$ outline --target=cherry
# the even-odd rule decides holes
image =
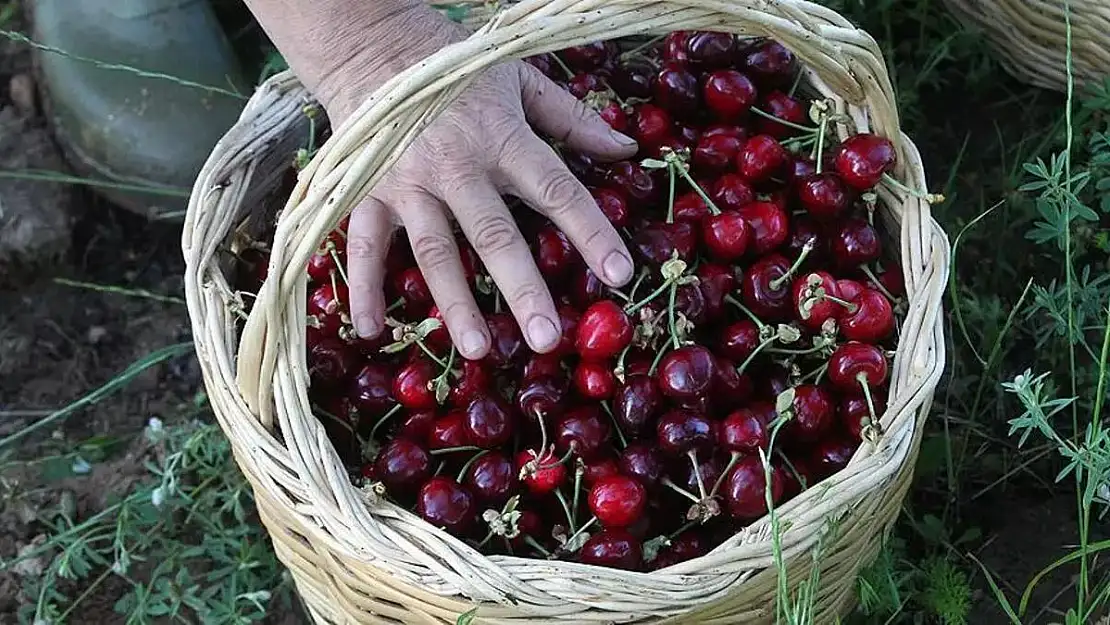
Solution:
[[[520,516],[517,521],[517,527],[520,533],[514,538],[508,541],[513,549],[525,549],[528,545],[525,537],[541,540],[544,535],[544,523],[540,515],[531,510],[520,510]]]
[[[849,301],[858,297],[862,292],[865,287],[863,284],[858,281],[850,279],[839,279],[837,282],[837,287],[839,290],[842,298]]]
[[[706,105],[720,121],[735,121],[746,115],[757,99],[757,92],[755,86],[747,76],[735,70],[719,70],[709,75],[706,79],[703,91]]]
[[[791,433],[800,441],[812,443],[822,438],[835,424],[835,406],[834,399],[830,393],[825,387],[814,385],[801,385],[794,388],[795,394],[793,405],[793,417],[790,422]]]
[[[634,109],[634,119],[631,130],[632,136],[642,148],[648,148],[660,145],[671,136],[672,119],[669,113],[661,107],[646,103],[638,106]]]
[[[348,288],[345,283],[339,280],[334,288],[331,284],[324,284],[313,290],[308,299],[307,308],[308,315],[314,318],[320,331],[327,336],[336,336],[345,323],[349,298]]]
[[[606,285],[584,264],[574,270],[569,294],[572,304],[579,309],[585,309],[595,302],[604,298],[606,293]]]
[[[843,395],[837,407],[838,418],[851,435],[853,439],[859,441],[863,439],[863,432],[867,424],[878,425],[877,423],[872,423],[873,419],[865,396],[861,394]],[[875,392],[872,397],[875,413],[875,417],[880,419],[886,410],[886,399],[884,395]]]
[[[475,361],[463,359],[462,364],[461,377],[454,381],[450,391],[449,398],[452,405],[458,407],[464,407],[479,396],[486,393],[492,385],[492,375],[487,364],[483,361]]]
[[[620,228],[628,226],[631,220],[631,212],[627,201],[620,193],[612,189],[602,187],[593,189],[591,193],[596,203],[601,211],[614,226]]]
[[[720,447],[731,452],[754,454],[760,449],[767,449],[769,442],[769,434],[767,425],[759,414],[751,408],[744,408],[731,413],[724,420],[718,430],[718,440]]]
[[[847,466],[859,443],[840,436],[818,441],[811,454],[811,460],[814,476],[818,480],[824,479],[838,472]]]
[[[558,421],[554,434],[557,449],[562,455],[572,450],[585,460],[595,457],[608,441],[610,434],[610,427],[608,422],[601,414],[601,410],[595,405],[587,405],[570,410]]]
[[[894,329],[894,318],[893,311],[890,301],[879,291],[865,287],[854,297],[848,301],[856,307],[854,311],[841,307],[840,330],[844,337],[850,340],[868,343],[876,343],[890,336]]]
[[[469,466],[464,479],[464,484],[482,501],[492,506],[501,507],[517,490],[519,485],[518,472],[513,463],[508,457],[499,452],[490,452],[479,457]]]
[[[683,455],[690,451],[706,451],[711,449],[715,443],[715,434],[713,424],[708,418],[703,415],[687,409],[680,408],[669,411],[661,416],[657,425],[657,444],[663,452],[672,455]]]
[[[414,493],[432,474],[432,459],[427,450],[418,443],[408,439],[399,438],[391,441],[381,449],[374,463],[374,475],[385,487],[390,494],[399,495]]]
[[[874,345],[852,341],[839,345],[828,360],[828,374],[830,382],[843,391],[858,392],[861,386],[874,387],[883,385],[887,379],[888,367],[886,359],[882,351]]]
[[[645,442],[633,442],[622,451],[619,462],[620,470],[623,474],[635,478],[647,489],[653,489],[658,485],[664,474],[665,470],[664,460],[659,453],[657,448]]]
[[[763,465],[758,456],[744,456],[736,463],[726,477],[721,489],[727,510],[731,517],[740,521],[751,521],[759,518],[768,512],[765,494],[767,483]],[[771,480],[772,501],[777,504],[781,500],[784,490],[784,486],[781,474],[777,471],[772,471]]]
[[[411,317],[423,317],[434,303],[431,292],[420,269],[414,265],[395,275],[394,281],[394,289],[405,301],[405,311]]]
[[[429,447],[433,450],[470,446],[470,441],[466,425],[467,415],[465,411],[452,411],[434,422],[429,438]]]
[[[751,319],[741,319],[726,326],[722,329],[716,350],[729,359],[738,362],[743,362],[748,359],[761,343],[760,328]]]
[[[752,241],[749,249],[757,255],[765,255],[782,245],[786,240],[789,234],[789,219],[786,211],[776,203],[763,201],[755,201],[740,208],[738,212],[746,220],[753,230]]]
[[[722,211],[737,210],[755,201],[755,195],[751,186],[744,178],[737,174],[728,173],[721,176],[712,187],[710,194],[712,200]]]
[[[464,535],[472,526],[476,517],[477,505],[471,492],[451,478],[440,476],[429,479],[421,488],[417,500],[416,511],[419,516],[434,526],[441,527],[455,536]]]
[[[706,302],[703,293],[697,285],[687,284],[677,286],[676,290],[675,309],[676,313],[680,313],[696,325],[704,322],[706,314]]]
[[[677,465],[677,469],[674,473],[674,477],[678,485],[690,493],[700,495],[703,487],[707,495],[724,472],[725,466],[719,458],[715,455],[704,454],[703,457],[697,457],[697,472],[695,472],[693,463],[687,458]]]
[[[491,449],[507,443],[512,436],[515,424],[513,416],[505,402],[497,395],[486,395],[473,400],[466,409],[466,427],[467,435],[472,444],[485,449]]]
[[[585,564],[614,568],[632,571],[640,569],[643,563],[642,543],[629,532],[621,529],[607,529],[593,535],[586,541],[578,555],[579,561]]]
[[[881,270],[876,272],[879,284],[875,286],[874,281],[869,282],[876,288],[881,285],[891,295],[895,297],[902,297],[905,293],[905,289],[904,278],[901,271],[893,270]]]
[[[662,57],[665,61],[685,63],[689,61],[687,42],[691,33],[687,31],[672,31],[665,36],[662,47]]]
[[[750,138],[739,151],[736,158],[736,168],[738,173],[746,179],[753,182],[764,182],[782,171],[790,160],[789,154],[785,148],[774,136],[767,134],[760,134]]]
[[[697,242],[697,233],[693,225],[687,222],[664,223],[660,222],[650,222],[642,227],[634,235],[632,241],[635,250],[646,262],[656,265],[661,265],[672,258],[673,254],[677,253],[678,257],[688,261],[692,260]]]
[[[764,96],[761,108],[775,118],[797,125],[804,125],[807,120],[807,111],[804,105],[797,99],[780,91],[773,91]],[[799,132],[794,128],[775,120],[761,117],[756,124],[759,132],[779,138],[795,135]]]
[[[795,155],[788,166],[786,175],[787,181],[796,184],[800,183],[808,178],[817,174],[814,161],[806,157]]]
[[[660,550],[657,556],[651,563],[652,570],[660,570],[707,554],[707,548],[698,534],[689,530],[671,541],[670,545]]]
[[[792,498],[803,491],[803,480],[805,489],[816,483],[815,472],[809,467],[809,460],[807,456],[791,455],[789,459],[789,464],[777,458],[774,462],[774,471],[782,476],[783,486],[783,496],[784,500]]]
[[[398,426],[395,432],[395,436],[399,438],[405,438],[419,442],[423,442],[428,440],[434,426],[436,415],[434,411],[410,412]]]
[[[659,387],[664,395],[679,399],[689,399],[705,394],[709,389],[714,377],[715,361],[713,354],[707,348],[697,345],[691,345],[669,352],[660,362],[657,374]]]
[[[725,262],[737,260],[745,254],[753,237],[753,232],[747,221],[740,212],[730,210],[706,217],[702,225],[702,239],[709,253],[717,259]]]
[[[760,376],[756,379],[757,383],[757,394],[762,398],[774,401],[783,392],[791,387],[790,375],[790,371],[783,366],[776,364],[765,368],[760,371]],[[768,414],[769,418],[768,423],[772,422],[778,415],[773,409]]]
[[[610,185],[638,207],[650,206],[657,201],[659,192],[655,180],[639,164],[628,161],[620,161],[609,166],[606,178]]]
[[[560,327],[560,340],[553,351],[556,354],[562,356],[569,356],[575,354],[575,338],[580,315],[577,309],[570,305],[563,303],[558,306],[557,311]]]
[[[653,420],[662,403],[662,398],[654,379],[645,374],[628,375],[623,384],[619,384],[615,392],[612,406],[614,418],[623,432],[630,436],[638,436],[644,431],[653,425]]]
[[[710,320],[716,320],[723,315],[725,300],[725,296],[732,292],[735,286],[735,274],[729,267],[709,262],[702,262],[695,272],[698,278],[698,287],[705,303],[705,317]]]
[[[523,59],[523,60],[539,70],[542,73],[549,78],[555,78],[557,75],[556,71],[557,64],[553,59],[551,53],[542,53],[542,54],[530,56]]]
[[[655,71],[649,63],[638,61],[629,61],[614,70],[609,81],[611,87],[623,98],[630,98],[649,99],[652,93]]]
[[[536,241],[534,253],[537,267],[548,281],[558,281],[568,274],[570,266],[578,262],[580,257],[565,234],[555,226],[547,226],[536,233]]]
[[[567,373],[563,370],[561,355],[554,353],[541,354],[537,353],[531,355],[523,368],[521,379],[524,384],[538,380],[555,381],[565,379]]]
[[[313,388],[334,388],[348,383],[352,371],[357,365],[356,354],[344,343],[336,339],[324,338],[312,346],[308,357],[309,372]]]
[[[583,314],[577,327],[575,346],[582,358],[594,360],[604,360],[616,356],[631,343],[633,336],[633,326],[628,316],[620,306],[611,300],[602,300],[591,305]]]
[[[830,172],[824,172],[819,174],[813,174],[801,180],[797,188],[799,201],[809,214],[819,220],[833,220],[839,217],[849,205],[850,199],[847,189],[842,180],[837,174]]]
[[[538,496],[547,495],[554,491],[566,481],[567,476],[566,467],[549,451],[539,454],[529,450],[518,452],[516,459],[516,470],[521,480],[531,493]]]
[[[624,528],[639,520],[646,506],[647,494],[643,485],[634,478],[623,475],[619,475],[598,480],[589,491],[588,507],[604,528]]]
[[[590,156],[568,149],[562,152],[562,157],[571,173],[585,184],[592,185],[597,185],[604,181],[607,175],[607,168],[603,167]]]
[[[797,64],[795,55],[780,43],[768,39],[748,49],[744,56],[742,64],[746,71],[764,83],[776,85],[788,85],[793,80]]]
[[[393,395],[399,403],[407,409],[414,411],[434,409],[437,404],[433,387],[433,380],[438,375],[433,364],[427,360],[416,360],[403,367],[394,378],[392,386]]]
[[[598,111],[599,116],[614,130],[624,133],[627,132],[630,124],[629,116],[619,102],[615,101],[608,101],[600,107]]]
[[[843,297],[836,279],[826,271],[816,271],[800,276],[794,280],[792,290],[794,309],[797,318],[802,325],[814,331],[821,331],[823,324],[830,319],[840,318],[845,308],[834,300],[823,298],[823,294],[838,299]]]
[[[609,365],[604,362],[581,360],[575,370],[573,380],[578,393],[584,398],[599,401],[609,399],[615,391],[616,385],[616,379]]]
[[[425,346],[438,353],[447,351],[451,345],[450,335],[445,325],[441,326],[429,332],[424,339]],[[427,318],[433,318],[443,323],[443,318],[437,306],[433,304],[423,315],[417,315]],[[382,344],[376,349],[366,353],[370,356],[376,356],[380,351],[380,347],[386,343],[386,339],[390,334],[383,332],[379,337]]]
[[[618,460],[611,456],[608,451],[603,455],[583,462],[584,469],[583,480],[587,486],[591,486],[601,479],[617,475],[622,471]]]
[[[892,170],[896,162],[896,154],[894,146],[890,140],[873,134],[862,133],[850,137],[840,144],[835,156],[834,165],[836,170],[847,184],[856,190],[863,191],[873,188],[881,179],[883,174]]]
[[[520,329],[514,317],[509,313],[496,313],[485,316],[491,339],[491,348],[484,359],[495,368],[506,368],[512,366],[525,351],[525,343]]]
[[[833,255],[838,265],[843,268],[854,268],[877,260],[881,253],[881,244],[877,232],[873,226],[865,220],[857,218],[852,218],[842,222],[839,229],[835,233],[830,242]]]
[[[676,221],[698,223],[711,215],[710,209],[698,193],[691,191],[677,196],[674,205],[674,218]]]
[[[726,67],[733,62],[737,46],[735,37],[731,33],[699,31],[690,33],[686,38],[685,44],[687,57],[691,63],[704,68],[711,68]]]
[[[308,263],[307,270],[310,280],[320,284],[329,283],[333,276],[341,279],[337,257],[339,262],[343,262],[345,255],[343,248],[336,248],[334,242],[331,248],[325,246],[311,256]]]
[[[569,68],[579,71],[588,71],[608,65],[615,59],[619,52],[615,43],[611,41],[596,41],[560,50],[559,54]]]
[[[656,102],[661,106],[679,117],[688,118],[696,115],[700,107],[700,91],[697,77],[685,66],[675,63],[664,64],[663,68],[657,75],[653,90]]]
[[[744,305],[756,315],[766,321],[783,321],[792,317],[792,291],[789,280],[784,278],[789,272],[791,264],[786,258],[779,254],[772,254],[763,257],[751,266],[741,282],[741,294]]]
[[[697,145],[702,133],[699,127],[681,121],[677,121],[674,126],[673,137],[677,145],[671,147],[674,149],[684,148],[692,151]]]
[[[803,250],[808,244],[811,249],[810,255],[805,258],[801,267],[816,265],[825,247],[825,236],[814,221],[807,215],[802,214],[791,217],[790,232],[786,241],[781,248],[782,252],[791,260],[795,260],[799,258]]]
[[[717,356],[714,379],[712,386],[712,398],[717,408],[729,409],[741,404],[749,398],[753,390],[753,386],[749,377],[738,372],[734,363],[725,358]]]

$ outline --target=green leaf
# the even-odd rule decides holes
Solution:
[[[470,610],[464,613],[459,615],[456,621],[456,625],[469,625],[474,622],[476,618],[478,607],[475,607]]]

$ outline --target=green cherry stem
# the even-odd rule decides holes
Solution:
[[[779,123],[787,127],[808,133],[815,133],[817,129],[812,127],[803,126],[780,118],[758,108],[753,106],[750,110],[754,113],[765,118]]]
[[[772,348],[767,348],[765,351],[769,353],[784,355],[806,355],[816,353],[826,348],[826,345],[816,345],[810,348],[804,349]]]
[[[814,384],[820,384],[820,381],[826,371],[827,371],[828,365],[827,363],[817,369],[807,374],[798,380],[798,384],[803,384],[808,382],[812,378]]]
[[[639,288],[650,274],[650,271],[645,267],[641,269],[640,274],[630,290],[629,297],[629,301],[634,301],[637,291],[638,293]]]
[[[656,45],[659,42],[665,39],[666,35],[661,35],[648,40],[648,41],[625,52],[620,55],[621,61],[626,61],[638,55],[645,50]]]
[[[859,305],[839,297],[834,296],[826,294],[816,295],[812,296],[816,300],[827,300],[835,303],[845,308],[849,314],[854,314],[858,311]]]
[[[564,511],[571,532],[576,534],[576,523],[570,507],[565,497],[560,489],[556,489],[555,492],[556,497]]]
[[[389,305],[385,311],[387,315],[392,312],[403,306],[405,302],[404,298],[399,298]]]
[[[678,350],[681,346],[677,330],[676,317],[675,311],[678,283],[672,283],[670,288],[668,308],[668,318],[669,330],[674,349]]]
[[[781,276],[770,281],[769,284],[770,289],[777,290],[781,287],[783,283],[792,280],[795,272],[799,269],[813,249],[815,244],[813,239],[808,239],[804,245],[797,258],[788,270]]]
[[[435,456],[444,455],[457,452],[470,451],[481,451],[481,448],[476,446],[460,446],[456,447],[451,447],[432,450],[428,452],[430,455]]]
[[[606,401],[601,401],[600,404],[603,409],[609,417],[612,422],[621,445],[622,450],[628,446],[628,442],[623,432],[612,411],[612,409]]]
[[[551,56],[555,62],[565,73],[568,79],[574,79],[575,74],[556,53],[551,53],[550,57]]]
[[[442,359],[432,352],[421,339],[417,339],[415,343],[420,349],[442,369],[447,369],[449,365]],[[455,352],[452,349],[452,354]]]
[[[776,450],[776,453],[783,462],[787,468],[802,487],[803,491],[808,487],[808,483],[785,454],[780,450]]]
[[[685,497],[695,503],[701,503],[697,496],[690,493],[683,488],[674,483],[670,478],[663,478],[660,483],[680,495]]]
[[[814,160],[815,164],[815,172],[818,174],[822,173],[822,169],[823,165],[822,160],[823,153],[828,121],[829,117],[826,111],[822,111],[820,118],[820,123],[815,150]]]
[[[865,264],[860,266],[861,271],[871,280],[877,290],[878,290],[892,302],[896,302],[900,298],[897,298],[885,287],[872,270],[869,265]]]
[[[743,375],[746,369],[762,351],[771,345],[777,340],[777,336],[774,336],[765,340],[761,343],[752,352],[737,368],[737,373]]]
[[[706,489],[700,470],[697,454],[695,450],[689,450],[687,453],[696,481],[701,501],[703,501],[707,499],[709,495]]]
[[[579,459],[576,463],[575,468],[574,493],[572,500],[571,515],[571,528],[576,527],[577,523],[577,515],[580,504],[581,486],[585,470],[583,462]]]
[[[890,186],[911,196],[925,201],[930,204],[938,204],[945,201],[945,196],[942,194],[937,194],[915,190],[908,187],[885,172],[882,176],[882,180]]]
[[[732,451],[729,462],[714,484],[710,493],[710,497],[716,496],[729,473],[739,460],[743,457],[742,453],[736,451]]]
[[[580,534],[597,522],[597,517],[592,517],[592,518],[575,531],[569,536],[567,540],[567,544],[570,544]]]
[[[523,540],[526,544],[534,549],[538,552],[542,554],[546,558],[551,558],[552,556],[551,552],[538,543],[534,538],[528,535],[524,535]]]
[[[674,281],[673,279],[666,279],[664,283],[642,300],[625,308],[625,313],[631,316],[632,315],[661,295],[665,293],[671,286]]]
[[[874,403],[867,377],[865,373],[859,373],[856,378],[862,389],[868,408],[871,421],[873,425],[878,423],[878,417],[875,410]]]
[[[658,349],[654,358],[648,374],[650,376],[654,375],[664,355],[670,351],[671,343],[670,341],[664,341]]]
[[[456,481],[460,484],[463,482],[466,474],[472,466],[474,462],[489,452],[483,449],[471,457],[462,467],[457,475]]]
[[[376,433],[384,423],[385,423],[389,420],[402,409],[402,404],[395,404],[392,408],[383,415],[375,424],[371,430],[369,438],[374,439]]]
[[[665,158],[673,172],[676,169],[706,204],[712,215],[719,215],[721,211],[689,173],[685,164],[675,152],[667,152]],[[672,214],[673,212],[673,199],[672,201]]]
[[[760,330],[766,327],[765,323],[749,309],[732,295],[726,295],[724,299],[728,303],[738,308],[751,320],[755,323]]]
[[[676,185],[675,168],[668,160],[668,174],[669,180],[668,203],[668,210],[666,219],[666,223],[670,224],[674,222],[674,207],[676,195]]]

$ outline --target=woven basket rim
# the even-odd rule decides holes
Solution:
[[[576,602],[612,615],[670,615],[721,597],[771,563],[766,516],[708,555],[653,573],[632,573],[566,562],[483,555],[390,503],[368,505],[349,482],[334,450],[306,406],[302,325],[299,338],[294,327],[304,306],[303,277],[307,254],[371,186],[375,175],[404,148],[381,137],[374,128],[405,128],[408,133],[451,100],[466,83],[458,74],[439,81],[437,72],[462,65],[469,73],[506,55],[532,54],[603,38],[597,34],[675,30],[665,25],[738,31],[736,14],[783,41],[810,62],[806,78],[819,90],[835,97],[836,109],[851,116],[857,126],[891,136],[899,148],[896,178],[912,189],[926,189],[924,170],[914,144],[899,129],[893,93],[878,47],[871,38],[828,9],[800,0],[728,2],[649,2],[586,0],[527,1],[499,14],[467,40],[443,50],[393,80],[372,97],[321,147],[281,214],[269,275],[239,342],[234,337],[235,290],[220,277],[215,250],[232,229],[227,219],[211,216],[213,205],[234,204],[254,175],[252,147],[269,144],[307,95],[289,71],[273,77],[251,98],[240,121],[214,149],[193,190],[182,243],[187,263],[186,294],[205,380],[222,426],[236,448],[236,457],[255,489],[265,491],[282,513],[318,529],[332,553],[345,557],[366,576],[418,584],[429,594],[508,604],[507,592],[527,587],[530,595],[517,598],[538,616],[566,612],[561,603]],[[878,189],[879,201],[899,228],[902,260],[910,302],[909,313],[900,330],[913,340],[900,342],[891,375],[891,401],[882,423],[888,434],[872,449],[865,443],[845,470],[779,508],[779,516],[793,525],[783,536],[784,552],[792,557],[813,547],[828,516],[838,516],[869,495],[889,491],[915,455],[926,409],[944,366],[943,328],[940,312],[948,261],[947,236],[931,217],[928,204],[891,186]],[[616,601],[583,599],[582,581],[620,596],[633,592],[669,595],[638,611]],[[686,587],[720,585],[718,589],[674,606]],[[386,540],[397,554],[397,543],[410,559],[390,563]],[[275,416],[284,440],[277,439],[269,426]],[[290,539],[270,529],[275,541]],[[520,571],[532,570],[525,584]]]

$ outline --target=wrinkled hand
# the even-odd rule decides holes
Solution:
[[[616,288],[629,282],[634,270],[627,248],[584,186],[570,172],[554,150],[531,130],[529,122],[552,138],[601,160],[629,158],[637,151],[634,141],[614,131],[596,114],[529,64],[517,61],[493,67],[481,77],[413,143],[384,179],[351,214],[347,245],[352,316],[359,335],[376,337],[384,327],[383,279],[389,242],[397,226],[403,225],[417,261],[457,348],[469,360],[484,357],[491,343],[488,330],[469,287],[449,219],[455,219],[482,260],[520,326],[529,345],[537,352],[551,351],[560,339],[560,325],[554,302],[501,195],[514,195],[553,221],[565,233],[592,270],[605,283]],[[350,112],[340,105],[329,107],[329,114],[340,119]]]

